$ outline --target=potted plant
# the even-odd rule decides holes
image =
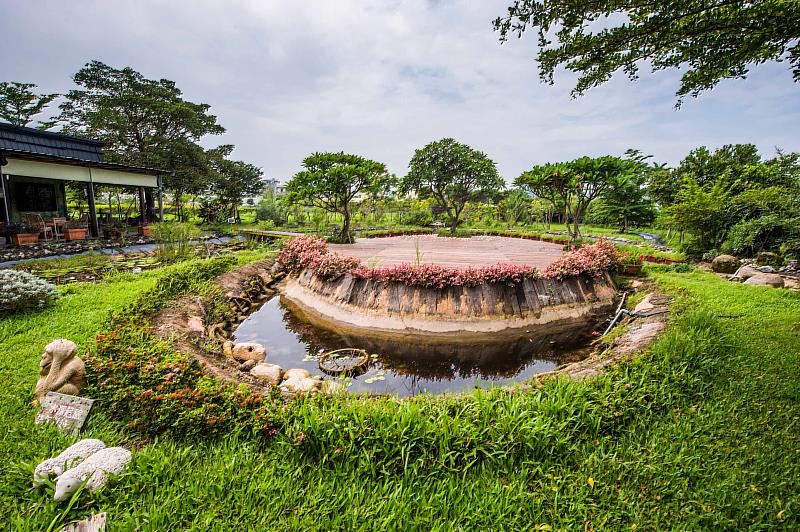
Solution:
[[[37,227],[31,226],[20,224],[10,228],[11,241],[14,246],[32,246],[38,244],[40,229]]]
[[[82,240],[86,238],[88,228],[84,224],[77,222],[69,222],[64,229],[64,235],[66,239],[70,241],[75,240]]]
[[[126,232],[126,229],[124,225],[120,223],[108,223],[101,226],[104,239],[119,240],[123,237]]]
[[[641,272],[643,263],[643,256],[635,254],[631,252],[627,252],[622,255],[623,274],[628,275],[637,275]]]

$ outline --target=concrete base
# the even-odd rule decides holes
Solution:
[[[282,288],[283,301],[310,322],[322,327],[352,334],[394,338],[405,335],[449,342],[485,342],[514,337],[524,333],[548,334],[594,321],[613,310],[616,291],[610,279],[525,282],[529,286],[515,288],[492,285],[457,291],[391,286],[343,278],[332,283],[325,283],[306,272],[298,278],[290,278]],[[436,300],[433,304],[425,305],[432,299]]]

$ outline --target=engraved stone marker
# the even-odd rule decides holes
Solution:
[[[37,424],[45,422],[54,422],[63,431],[77,435],[83,426],[91,410],[94,400],[75,396],[67,395],[55,392],[48,392],[45,397],[41,400],[40,408],[35,421]]]

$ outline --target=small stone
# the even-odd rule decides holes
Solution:
[[[281,383],[280,388],[284,392],[292,394],[301,393],[313,393],[318,392],[322,382],[321,380],[310,378],[303,378],[293,377]]]
[[[722,254],[713,259],[711,266],[713,271],[719,273],[727,273],[731,274],[735,272],[739,266],[740,262],[739,259],[731,255]]]
[[[252,342],[244,342],[235,344],[232,349],[232,357],[236,360],[242,362],[248,360],[254,360],[258,362],[263,361],[266,355],[266,350],[263,345]]]
[[[258,364],[252,368],[251,373],[253,376],[272,385],[276,385],[280,383],[284,373],[283,368],[277,365],[263,362]]]
[[[224,356],[228,358],[233,358],[233,346],[234,346],[233,342],[228,340],[223,343],[222,347]]]
[[[784,283],[783,278],[777,274],[760,273],[751,277],[743,283],[747,285],[764,286],[769,286],[775,288],[784,288]]]
[[[188,332],[201,335],[205,332],[205,329],[202,318],[195,316],[189,316],[187,324]]]
[[[244,362],[239,366],[239,371],[243,372],[247,372],[253,369],[257,364],[258,363],[254,360],[248,360]]]
[[[294,378],[302,379],[311,377],[311,373],[307,370],[298,368],[287,369],[284,375],[284,379],[287,380]]]

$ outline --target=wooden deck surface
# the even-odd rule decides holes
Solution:
[[[417,245],[421,263],[460,267],[501,263],[524,264],[544,268],[564,253],[561,245],[537,241],[493,236],[479,236],[468,238],[453,238],[424,235],[360,239],[353,245],[329,244],[330,250],[345,255],[356,257],[365,265],[374,266],[389,266],[405,263],[415,263],[417,259]]]

